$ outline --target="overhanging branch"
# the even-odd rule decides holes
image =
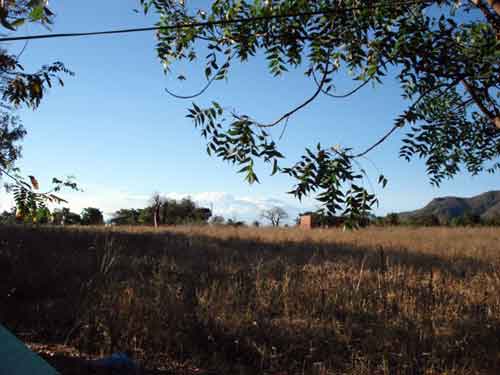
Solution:
[[[324,67],[324,73],[321,81],[317,89],[313,94],[313,95],[306,100],[301,104],[289,111],[273,122],[269,123],[260,123],[247,117],[240,116],[234,113],[232,114],[236,119],[241,120],[246,120],[250,121],[257,126],[261,128],[268,128],[273,127],[278,125],[284,121],[289,119],[291,116],[305,107],[315,100],[322,91],[328,75],[329,71],[328,72],[329,60]]]
[[[359,85],[350,91],[344,94],[338,95],[330,93],[322,88],[321,92],[326,95],[333,98],[338,98],[343,99],[341,98],[346,98],[354,94],[365,86],[371,81],[374,76],[375,75],[371,75],[369,78],[364,81]],[[316,76],[314,72],[313,73],[313,78],[315,82],[318,87],[320,86],[320,82],[318,81]]]
[[[473,100],[480,110],[491,122],[496,128],[500,130],[500,115],[498,111],[494,112],[489,110],[485,105],[477,93],[475,87],[465,79],[461,81],[467,91]]]
[[[487,0],[490,6],[497,14],[492,13],[486,4],[481,0],[468,0],[473,4],[481,11],[487,20],[495,29],[497,33],[497,40],[500,35],[500,1],[496,0]]]
[[[165,88],[165,91],[170,95],[175,98],[180,99],[192,99],[202,95],[213,83],[221,73],[224,69],[227,69],[231,60],[236,54],[237,53],[233,53],[226,61],[208,81],[205,85],[201,90],[194,94],[188,95],[180,95],[175,93],[167,88]]]
[[[375,143],[359,154],[351,155],[352,158],[358,158],[364,156],[383,143],[399,128],[403,127],[404,123],[397,121],[395,125]],[[431,93],[435,90],[445,86],[445,90],[440,93],[443,94],[458,84],[461,80],[457,79],[447,85],[443,84],[436,86],[438,87],[433,87],[427,90],[419,96],[419,97],[410,107],[407,112],[408,113],[415,109],[420,102]]]
[[[388,139],[400,126],[396,124],[382,137],[375,143],[362,152],[358,154],[350,156],[353,158],[359,158],[364,156],[380,145]]]

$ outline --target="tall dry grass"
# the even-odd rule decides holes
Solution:
[[[499,374],[500,368],[500,230],[493,228],[450,229],[446,228],[380,228],[349,232],[337,230],[261,229],[204,226],[154,229],[137,227],[89,228],[0,228],[0,320],[19,333],[30,333],[40,340],[65,341],[78,346],[82,351],[100,354],[128,350],[141,362],[150,366],[166,366],[174,362],[188,362],[219,373],[316,374]]]

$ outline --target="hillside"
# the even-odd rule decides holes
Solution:
[[[442,197],[434,199],[424,207],[418,210],[400,213],[400,217],[404,219],[433,215],[437,216],[440,222],[446,222],[455,217],[459,217],[466,214],[477,215],[484,219],[491,219],[496,217],[500,217],[500,191],[490,191],[470,198],[452,197]]]

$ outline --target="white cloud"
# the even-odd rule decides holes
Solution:
[[[7,211],[11,209],[14,205],[14,202],[11,196],[3,192],[1,192],[0,195],[0,211]]]
[[[168,198],[179,199],[189,197],[199,205],[213,209],[214,215],[221,215],[227,218],[232,218],[249,222],[259,218],[261,211],[276,206],[282,207],[290,216],[289,220],[291,223],[301,210],[298,206],[287,200],[283,200],[271,197],[236,196],[230,193],[224,192],[206,192],[187,194],[189,193],[170,193],[164,193]]]

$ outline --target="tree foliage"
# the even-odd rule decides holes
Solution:
[[[88,207],[88,208],[83,209],[81,215],[81,224],[84,225],[100,225],[104,224],[104,220],[103,215],[100,209],[92,207]]]
[[[19,174],[17,168],[13,168],[8,172],[4,171],[4,174],[8,175],[13,182],[4,184],[7,192],[12,192],[17,209],[15,214],[19,220],[31,222],[37,222],[37,213],[41,210],[46,210],[49,203],[56,204],[69,203],[57,194],[64,188],[72,190],[79,191],[80,189],[74,179],[70,176],[63,180],[56,178],[52,178],[52,187],[44,191],[40,189],[40,185],[37,179],[33,175],[26,178]]]
[[[385,218],[384,223],[388,225],[395,226],[399,225],[401,221],[399,215],[396,213],[388,213]]]
[[[261,218],[262,218],[269,221],[273,227],[279,227],[281,222],[289,217],[288,213],[282,208],[277,206],[269,209],[263,210],[261,213]]]
[[[120,209],[114,213],[111,219],[111,223],[118,225],[135,225],[140,223],[141,213],[141,209]]]
[[[272,121],[264,122],[215,102],[203,107],[193,102],[188,114],[207,142],[207,152],[238,166],[248,182],[258,182],[255,160],[260,159],[269,164],[273,174],[280,172],[295,178],[296,184],[291,192],[299,199],[313,193],[329,215],[341,214],[354,224],[377,203],[376,197],[365,188],[360,160],[398,131],[405,133],[399,156],[409,161],[415,158],[424,158],[431,183],[436,185],[464,170],[472,174],[497,172],[500,167],[500,110],[499,99],[500,77],[500,4],[493,0],[376,0],[370,1],[348,0],[272,0],[268,1],[216,0],[206,9],[190,9],[186,2],[174,0],[140,0],[146,12],[153,10],[159,15],[157,52],[167,74],[171,74],[173,61],[191,61],[204,58],[207,83],[199,92],[192,95],[181,95],[166,91],[178,98],[192,99],[204,93],[216,81],[227,79],[235,62],[244,63],[258,55],[265,55],[270,75],[279,76],[300,68],[312,84],[311,95],[301,103]],[[363,150],[327,145],[306,148],[305,154],[296,164],[286,167],[271,130],[278,127],[283,135],[290,119],[320,96],[330,96],[334,101],[351,96],[369,84],[376,86],[391,78],[398,80],[407,107],[381,130],[381,137]],[[346,93],[339,92],[336,85],[338,77],[346,72],[353,77],[353,89]],[[378,182],[384,187],[388,180],[380,175]]]
[[[225,222],[225,218],[223,216],[219,215],[213,215],[210,220],[210,224],[217,225],[223,225]]]
[[[0,215],[0,225],[11,225],[16,224],[16,211],[14,207],[11,211],[3,211]]]
[[[78,214],[70,211],[70,209],[66,207],[58,208],[53,210],[52,217],[52,224],[57,225],[76,225],[81,224],[82,220],[81,216]]]
[[[211,209],[199,207],[189,198],[185,198],[181,200],[168,199],[155,192],[150,199],[148,206],[140,209],[121,209],[115,212],[111,219],[111,223],[119,225],[134,225],[141,224],[158,226],[163,225],[188,224],[199,223],[207,223],[212,215]]]
[[[73,73],[64,66],[64,64],[58,61],[51,64],[42,66],[38,71],[29,73],[25,71],[20,61],[24,48],[18,55],[10,53],[4,48],[0,46],[0,88],[1,92],[0,107],[6,110],[11,110],[22,105],[35,109],[38,107],[46,92],[50,88],[56,83],[63,86],[63,82],[61,78],[60,74],[66,74],[73,75]],[[47,26],[52,23],[54,15],[46,5],[48,1],[7,1],[0,3],[0,22],[3,27],[10,31],[15,31],[20,26],[29,22],[40,23]]]
[[[54,14],[48,7],[48,0],[3,0],[0,4],[0,22],[3,27],[14,32],[19,27],[28,22],[38,22],[44,25],[51,25]]]
[[[38,107],[46,92],[50,88],[56,83],[63,85],[61,74],[73,75],[60,61],[42,67],[37,71],[29,73],[25,71],[20,61],[24,47],[18,55],[10,53],[0,45],[0,178],[5,177],[9,178],[10,182],[6,184],[7,189],[13,192],[17,207],[17,217],[30,217],[33,221],[37,220],[37,211],[44,212],[47,203],[60,203],[65,201],[54,194],[63,187],[77,190],[77,186],[71,178],[65,181],[54,178],[52,188],[45,192],[40,191],[38,182],[34,176],[23,177],[14,165],[21,155],[21,148],[19,143],[27,133],[15,113],[16,109],[23,106],[33,109]],[[23,24],[30,22],[40,23],[47,26],[52,23],[53,14],[47,6],[47,1],[13,1],[8,0],[0,2],[0,25],[9,31],[14,31]]]
[[[11,169],[14,163],[21,155],[21,149],[19,142],[22,140],[26,133],[24,128],[20,122],[19,118],[8,112],[0,112],[0,168],[6,170]]]

